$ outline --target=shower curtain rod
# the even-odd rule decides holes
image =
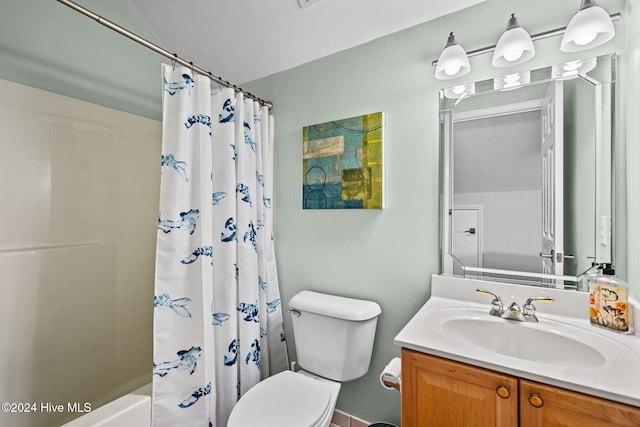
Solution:
[[[273,107],[272,103],[264,100],[221,78],[213,75],[210,71],[207,71],[200,67],[159,46],[126,29],[70,0],[56,0],[59,2],[73,9],[82,14],[95,20],[99,23],[124,36],[170,59],[175,62],[191,69],[191,70],[207,77],[218,84],[228,88],[232,88],[237,92],[241,92],[247,97],[252,99],[269,108]]]

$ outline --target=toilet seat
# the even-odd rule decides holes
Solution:
[[[266,427],[316,427],[327,419],[327,413],[333,409],[331,402],[331,385],[292,371],[284,371],[262,381],[249,390],[238,402],[232,411],[227,427],[261,426]]]

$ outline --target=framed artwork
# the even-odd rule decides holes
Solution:
[[[383,112],[379,112],[303,127],[303,209],[383,209]]]

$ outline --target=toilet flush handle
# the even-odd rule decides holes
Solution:
[[[287,311],[291,312],[293,316],[298,317],[302,316],[301,315],[301,312],[298,310],[289,308]]]

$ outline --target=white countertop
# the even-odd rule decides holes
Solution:
[[[548,384],[640,407],[640,338],[636,335],[625,335],[593,326],[588,322],[588,293],[449,277],[434,275],[432,281],[432,294],[429,300],[396,336],[394,342],[398,346],[446,358]],[[552,364],[508,356],[484,349],[473,344],[447,335],[435,322],[425,324],[425,318],[434,319],[444,309],[459,309],[481,314],[485,312],[490,321],[513,323],[515,327],[535,328],[573,335],[571,331],[578,332],[576,336],[586,344],[598,349],[605,359],[604,363],[594,366],[582,362],[580,354],[567,354],[563,363]],[[475,288],[481,288],[497,293],[506,305],[516,300],[521,306],[528,297],[550,296],[556,299],[555,303],[536,303],[539,323],[509,321],[489,315],[491,297],[476,293]]]

